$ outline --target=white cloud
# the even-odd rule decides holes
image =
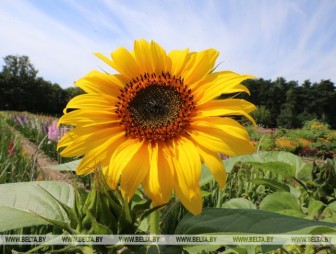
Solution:
[[[218,62],[223,62],[221,69],[230,69],[243,73],[250,73],[260,77],[273,79],[282,75],[288,80],[309,80],[318,81],[323,78],[329,78],[336,82],[336,64],[334,58],[336,51],[336,37],[334,16],[336,5],[332,0],[322,0],[317,2],[305,1],[245,1],[241,0],[185,1],[170,0],[162,1],[112,1],[104,0],[91,2],[67,1],[59,1],[60,8],[71,8],[71,16],[65,20],[56,15],[52,15],[53,10],[43,11],[35,6],[42,3],[35,1],[2,1],[0,12],[0,23],[5,25],[0,27],[0,56],[17,53],[29,56],[44,78],[59,83],[64,87],[70,86],[74,80],[78,79],[92,69],[106,66],[93,56],[92,52],[98,51],[107,54],[121,46],[131,49],[134,40],[139,38],[154,39],[164,46],[169,51],[175,48],[188,48],[198,50],[213,47],[221,52]]]
[[[93,67],[92,60],[92,52],[96,51],[94,42],[88,38],[52,19],[45,13],[43,13],[27,2],[22,2],[18,5],[11,1],[3,2],[7,8],[12,12],[5,12],[6,8],[0,10],[0,24],[7,24],[0,27],[0,34],[3,36],[2,41],[6,41],[0,45],[0,52],[2,56],[10,54],[24,54],[29,56],[32,62],[39,71],[39,75],[51,79],[52,82],[58,82],[65,86],[70,86],[75,79],[86,74],[84,70]]]

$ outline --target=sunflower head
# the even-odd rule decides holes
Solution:
[[[191,91],[183,82],[182,78],[171,77],[170,73],[163,73],[157,75],[154,73],[150,74],[146,73],[135,80],[130,82],[125,89],[121,91],[117,105],[116,113],[121,120],[121,124],[125,129],[126,135],[132,138],[136,138],[142,140],[146,140],[154,144],[158,142],[166,142],[182,135],[186,135],[192,112],[194,111],[195,105]]]
[[[98,53],[96,55],[117,71],[117,75],[94,71],[89,73],[74,84],[87,92],[70,100],[59,123],[73,125],[73,129],[64,136],[58,144],[58,148],[62,148],[61,156],[84,156],[77,169],[77,174],[86,174],[94,171],[98,164],[110,187],[114,189],[119,186],[124,197],[130,200],[141,183],[145,192],[156,205],[167,203],[173,191],[186,208],[194,214],[200,214],[202,207],[201,193],[199,185],[202,162],[206,165],[222,188],[226,183],[226,173],[222,162],[218,154],[235,155],[247,154],[255,151],[246,130],[231,116],[245,116],[254,123],[249,113],[255,109],[254,105],[244,100],[231,98],[219,100],[219,95],[250,91],[240,83],[244,80],[253,77],[249,75],[242,75],[229,71],[213,72],[218,53],[215,49],[210,49],[198,52],[191,52],[187,49],[183,50],[174,50],[167,54],[158,43],[139,40],[134,42],[134,50],[130,51],[124,48],[120,48],[111,53],[111,59]]]

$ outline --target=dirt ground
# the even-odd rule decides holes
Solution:
[[[73,181],[71,175],[50,169],[49,167],[53,165],[57,165],[58,163],[57,161],[52,159],[41,151],[36,144],[31,142],[20,133],[20,132],[9,126],[12,130],[15,135],[20,138],[23,150],[29,158],[30,156],[37,166],[37,175],[36,179],[41,181],[44,180],[48,180],[66,182],[72,184]]]

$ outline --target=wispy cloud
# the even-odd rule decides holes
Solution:
[[[154,39],[164,46],[169,51],[175,48],[189,48],[194,51],[212,47],[220,51],[219,61],[224,62],[220,67],[243,73],[249,73],[268,79],[273,79],[281,75],[288,80],[297,80],[301,82],[307,78],[317,82],[321,79],[331,79],[336,82],[336,21],[333,16],[336,11],[336,2],[332,0],[310,1],[292,1],[288,0],[262,1],[227,0],[193,1],[189,0],[183,1],[174,0],[158,1],[151,0],[113,1],[108,0],[92,1],[73,1],[69,0],[57,1],[17,1],[3,0],[0,12],[0,23],[5,25],[0,26],[0,56],[11,54],[25,54],[29,56],[43,77],[66,87],[92,69],[97,69],[99,65],[108,68],[91,54],[97,51],[108,54],[120,46],[132,48],[134,40],[139,38]]]

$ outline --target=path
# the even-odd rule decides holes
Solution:
[[[38,170],[36,179],[41,180],[49,180],[65,182],[72,184],[73,182],[72,177],[70,173],[64,173],[50,169],[49,167],[58,164],[58,162],[52,159],[40,150],[37,145],[31,142],[18,131],[10,126],[9,127],[16,136],[20,138],[23,150],[27,155],[30,158],[35,162],[37,166],[37,170]]]

